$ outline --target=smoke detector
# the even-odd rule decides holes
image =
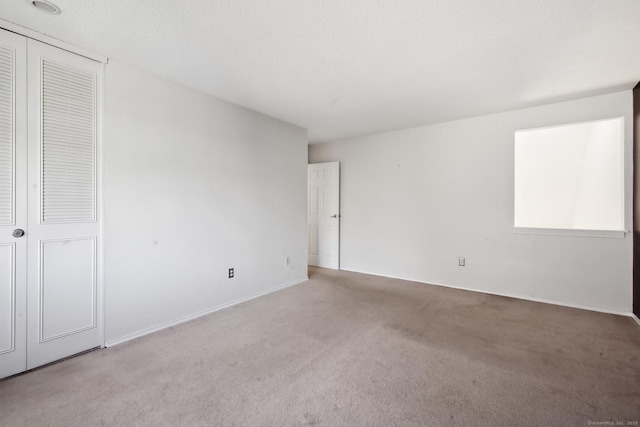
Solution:
[[[30,4],[40,11],[50,14],[57,15],[61,14],[61,9],[56,5],[46,0],[27,0]]]

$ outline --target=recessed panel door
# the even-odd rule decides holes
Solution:
[[[309,251],[308,255],[309,265],[335,269],[339,269],[339,229],[340,225],[339,194],[340,177],[339,172],[339,162],[331,162],[308,165],[308,233]]]

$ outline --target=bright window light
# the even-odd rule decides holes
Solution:
[[[517,131],[515,137],[514,227],[531,228],[581,230],[624,230],[624,196],[623,157],[624,117],[605,120]]]

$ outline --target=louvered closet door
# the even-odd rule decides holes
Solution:
[[[101,246],[100,238],[99,127],[102,66],[98,63],[29,39],[28,45],[29,113],[28,153],[29,157],[28,282],[28,330],[27,363],[28,369],[102,345],[100,272]]]
[[[26,264],[27,242],[26,237],[13,237],[15,229],[27,229],[27,190],[26,162],[27,158],[26,139],[26,38],[0,29],[0,378],[26,370]]]

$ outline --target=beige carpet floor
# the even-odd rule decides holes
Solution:
[[[603,422],[640,422],[640,327],[630,318],[346,272],[310,269],[310,281],[115,347],[99,350],[0,382],[0,426],[179,426],[424,426],[428,425],[585,426]]]

